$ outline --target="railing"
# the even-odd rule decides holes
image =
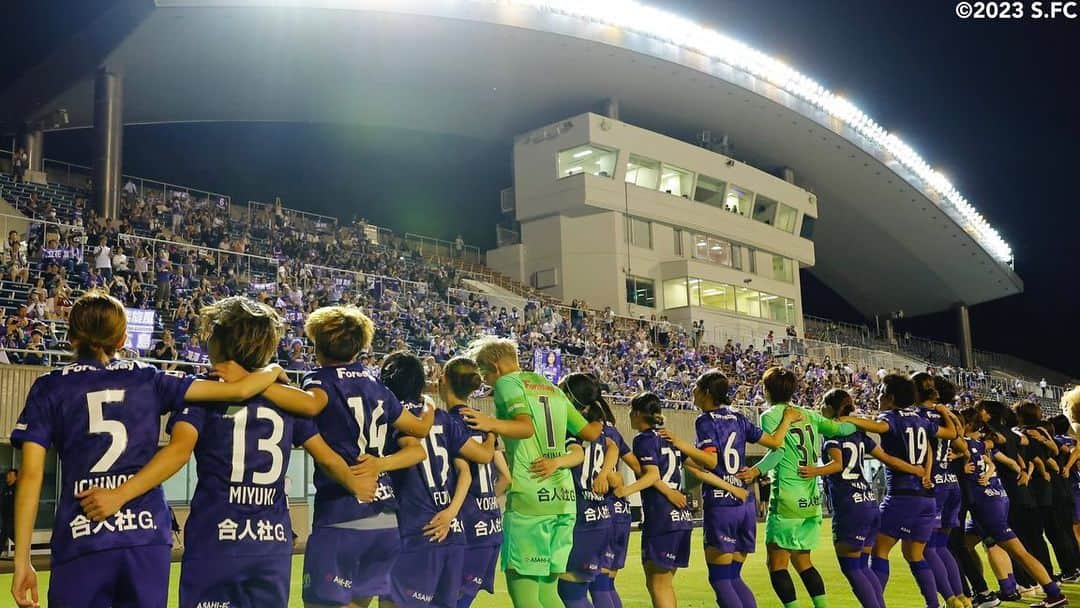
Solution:
[[[404,236],[405,243],[415,248],[422,256],[435,258],[460,260],[472,263],[481,263],[481,253],[478,247],[457,241],[452,242],[432,237],[406,232]]]

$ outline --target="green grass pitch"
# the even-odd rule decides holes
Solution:
[[[690,567],[680,570],[676,578],[676,585],[680,608],[716,607],[716,603],[707,581],[707,573],[701,548],[701,529],[694,531],[694,541]],[[832,549],[828,521],[822,531],[822,542],[814,553],[815,563],[826,582],[830,608],[858,608],[858,604],[839,569]],[[618,576],[616,584],[625,608],[648,608],[650,604],[639,560],[640,537],[636,533],[631,536],[631,546],[626,567]],[[892,575],[886,594],[887,605],[898,608],[916,608],[924,605],[897,546],[892,555]],[[771,588],[765,564],[764,547],[759,552],[751,556],[744,570],[744,576],[757,597],[761,608],[776,607],[780,605]],[[505,608],[510,606],[509,596],[505,593],[505,585],[500,573],[494,596],[482,592],[473,606],[477,608]],[[302,556],[295,556],[292,574],[292,597],[289,608],[301,608],[300,587]],[[0,578],[0,606],[14,606],[9,592],[11,576],[3,574]],[[176,591],[179,574],[179,564],[173,564],[170,608],[177,606]],[[1073,606],[1080,606],[1080,585],[1066,585],[1065,589]],[[793,573],[802,607],[811,605],[800,582]],[[48,584],[48,572],[39,572],[42,600]],[[1029,601],[1022,604],[1003,604],[1003,606],[1026,606]],[[988,567],[986,571],[988,580],[992,580],[992,575]],[[759,528],[758,538],[763,538],[763,529]],[[992,581],[991,588],[997,588]]]

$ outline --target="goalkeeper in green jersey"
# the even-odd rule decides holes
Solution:
[[[463,414],[473,429],[499,434],[504,439],[511,478],[504,517],[504,538],[500,560],[514,606],[518,608],[563,608],[563,603],[558,594],[558,575],[564,572],[572,546],[576,514],[576,490],[568,467],[558,469],[547,478],[535,465],[546,459],[558,462],[567,459],[566,438],[572,434],[586,441],[596,441],[604,430],[601,422],[587,423],[561,390],[540,374],[520,370],[517,346],[511,339],[483,338],[472,342],[469,350],[485,383],[494,388],[495,418],[471,409]]]
[[[761,428],[770,433],[778,427],[787,408],[797,408],[803,413],[802,422],[792,423],[781,447],[768,453],[758,464],[738,475],[745,481],[751,481],[761,474],[771,472],[772,496],[766,521],[766,542],[771,583],[784,607],[798,606],[794,584],[787,570],[789,563],[793,563],[816,608],[827,607],[824,581],[812,563],[810,552],[817,544],[822,523],[821,494],[817,478],[801,478],[798,468],[815,464],[821,452],[822,439],[849,435],[858,430],[853,424],[826,419],[815,411],[788,404],[799,383],[793,371],[773,366],[765,372],[762,379],[766,400],[770,407],[761,415]]]

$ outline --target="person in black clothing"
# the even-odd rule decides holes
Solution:
[[[0,531],[0,554],[8,556],[8,544],[14,542],[14,507],[16,483],[18,478],[18,470],[14,468],[7,471],[3,484],[0,484],[0,523],[2,527]]]

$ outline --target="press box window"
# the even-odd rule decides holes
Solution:
[[[754,207],[753,219],[766,224],[773,225],[778,205],[776,201],[760,195],[755,198]]]
[[[726,210],[746,217],[750,216],[751,207],[753,196],[752,192],[730,184],[727,189],[724,204]]]
[[[640,187],[656,190],[658,186],[660,174],[660,163],[657,161],[631,154],[630,159],[627,165],[626,182],[631,183]]]
[[[660,191],[676,196],[689,198],[691,192],[693,181],[693,173],[684,169],[665,164],[663,164],[661,174]]]
[[[724,196],[726,184],[722,181],[703,175],[699,175],[696,186],[694,196],[695,201],[710,205],[715,207],[724,208]]]
[[[685,307],[689,305],[687,285],[687,278],[665,280],[663,284],[664,292],[664,309],[671,309]]]
[[[654,280],[630,276],[626,280],[627,302],[633,304],[649,307],[655,307],[655,295]]]
[[[795,208],[779,203],[774,226],[788,233],[794,233],[795,228],[798,216],[798,212]]]
[[[600,177],[613,178],[617,155],[615,150],[591,144],[587,144],[559,152],[558,157],[558,169],[560,178],[585,173]]]

